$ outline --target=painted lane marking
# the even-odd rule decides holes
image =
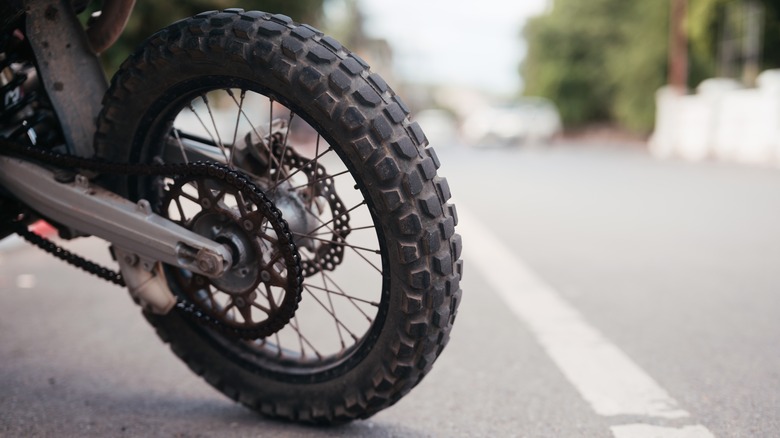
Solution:
[[[467,263],[484,273],[486,280],[518,317],[525,322],[538,341],[564,375],[599,415],[608,416],[628,415],[672,419],[690,416],[660,385],[616,346],[610,342],[596,329],[588,324],[579,312],[533,272],[525,263],[496,238],[491,230],[461,206],[458,209],[459,222],[458,229],[462,235],[471,237],[465,247]],[[675,429],[654,427],[657,434],[645,435],[668,438],[677,437],[714,437],[705,427],[697,425],[692,428]],[[618,438],[628,437],[634,431],[644,432],[640,424],[613,427],[613,434]],[[679,435],[691,430],[697,434]]]
[[[713,434],[703,426],[699,425],[689,426],[685,426],[681,428],[673,428],[656,426],[645,424],[633,424],[631,425],[624,425],[611,427],[613,434],[615,438],[714,438]]]

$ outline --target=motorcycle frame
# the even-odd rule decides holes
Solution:
[[[143,305],[156,313],[166,314],[176,302],[163,277],[160,261],[212,278],[222,276],[232,264],[232,252],[224,245],[207,239],[152,212],[147,201],[141,200],[136,204],[90,182],[86,177],[78,174],[72,183],[57,182],[52,172],[45,168],[16,158],[0,157],[0,183],[22,202],[55,221],[80,233],[97,236],[112,243],[118,264],[131,293],[139,299]],[[106,0],[103,11],[85,32],[74,10],[71,0],[24,0],[26,35],[35,56],[38,75],[58,118],[69,152],[84,157],[95,157],[93,141],[97,120],[108,85],[97,55],[113,44],[122,32],[136,0]]]
[[[118,11],[126,13],[123,18],[117,11],[97,21],[97,27],[93,27],[92,37],[88,37],[77,17],[70,0],[25,0],[26,15],[25,31],[37,61],[38,74],[59,120],[61,128],[69,150],[77,156],[94,157],[93,139],[102,99],[108,85],[95,48],[104,50],[114,42],[123,29],[135,0],[122,0],[108,1],[107,5],[115,4],[111,10],[118,10],[117,6],[124,6]]]

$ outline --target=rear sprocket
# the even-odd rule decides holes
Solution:
[[[243,338],[254,339],[266,337],[276,332],[286,325],[293,316],[301,298],[300,283],[295,267],[300,262],[297,253],[281,246],[289,244],[285,237],[287,225],[271,203],[248,198],[234,187],[210,176],[187,176],[169,182],[165,187],[161,213],[176,223],[209,239],[223,244],[231,250],[233,261],[224,274],[216,278],[210,278],[172,267],[167,267],[167,274],[177,287],[176,292],[182,295],[199,310],[224,325]]]

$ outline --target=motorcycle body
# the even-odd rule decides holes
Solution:
[[[457,216],[446,180],[438,175],[439,160],[401,98],[358,56],[318,30],[281,15],[237,9],[205,12],[175,23],[149,37],[106,84],[97,56],[118,37],[135,3],[131,0],[106,1],[85,32],[75,14],[85,3],[66,0],[18,0],[0,5],[0,95],[0,238],[16,232],[68,262],[102,278],[127,287],[159,335],[192,370],[225,395],[267,416],[305,422],[336,423],[367,417],[393,404],[420,382],[447,343],[461,295],[461,237],[455,233]],[[110,242],[119,272],[98,266],[27,232],[26,226],[39,218],[53,224],[62,238],[98,237]]]

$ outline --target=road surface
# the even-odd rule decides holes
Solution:
[[[3,242],[0,259],[0,436],[134,436],[427,437],[480,436],[571,437],[780,437],[780,203],[780,171],[707,163],[695,165],[672,161],[655,161],[637,147],[560,144],[545,148],[478,150],[454,147],[438,149],[460,213],[465,259],[464,297],[450,343],[430,375],[402,401],[370,419],[334,428],[314,428],[269,421],[227,400],[189,371],[157,338],[124,291],[67,266],[31,247]],[[74,245],[83,255],[107,261],[106,245],[87,240]]]

